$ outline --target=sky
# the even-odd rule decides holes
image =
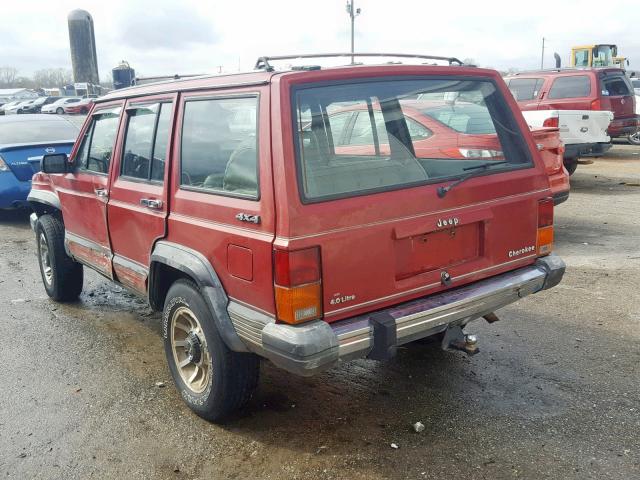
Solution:
[[[260,55],[348,51],[350,47],[350,22],[345,7],[346,0],[267,0],[255,1],[183,0],[179,2],[162,0],[23,0],[19,2],[4,0],[0,3],[0,66],[13,66],[26,76],[41,68],[71,68],[66,14],[79,7],[90,12],[94,21],[100,75],[102,80],[122,60],[127,60],[139,76],[210,73],[251,69]],[[640,22],[640,11],[636,2],[616,0],[601,1],[537,0],[533,2],[486,0],[459,0],[450,3],[425,0],[354,0],[362,12],[356,19],[355,50],[362,52],[394,52],[430,54],[474,59],[478,65],[501,69],[531,69],[540,67],[542,37],[546,38],[545,68],[554,66],[553,51],[560,53],[564,66],[568,64],[571,45],[596,43],[617,43],[620,54],[630,58],[632,68],[640,68],[640,36],[634,30]]]

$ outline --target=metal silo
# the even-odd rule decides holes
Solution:
[[[69,13],[68,18],[68,23],[71,54],[74,78],[75,83],[85,82],[96,85],[99,83],[96,49],[93,20],[91,16],[87,11],[78,9]]]

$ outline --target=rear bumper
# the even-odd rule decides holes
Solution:
[[[636,115],[637,116],[620,119],[614,119],[610,124],[608,128],[607,132],[610,137],[614,137],[625,136],[636,132],[640,126],[640,116]]]
[[[0,209],[7,209],[20,208],[29,206],[27,199],[28,194],[31,188],[31,181],[19,181],[12,172],[0,172]]]
[[[295,374],[310,376],[332,367],[340,361],[373,356],[373,352],[388,351],[400,345],[445,331],[449,325],[465,325],[470,321],[483,316],[533,293],[553,287],[561,281],[565,270],[565,263],[555,254],[537,260],[535,264],[467,285],[462,287],[401,304],[390,308],[330,324],[320,320],[296,326],[275,323],[272,318],[232,301],[228,308],[231,320],[238,334],[250,350],[269,359],[278,366]]]
[[[554,193],[553,193],[552,197],[553,197],[554,206],[556,206],[568,200],[570,194],[569,190],[565,190],[567,191],[562,191]]]
[[[582,144],[571,144],[565,145],[564,160],[573,160],[579,157],[594,157],[601,156],[611,148],[611,143],[586,143]]]

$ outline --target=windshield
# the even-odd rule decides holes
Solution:
[[[29,128],[24,128],[28,125],[23,121],[12,121],[12,119],[7,117],[0,117],[0,144],[38,143],[68,140],[75,140],[78,134],[78,127],[65,120],[54,119],[36,120],[29,121]]]
[[[417,79],[408,80],[377,81],[298,88],[295,93],[295,124],[298,167],[303,198],[309,201],[316,201],[408,187],[428,183],[436,183],[466,175],[474,168],[488,162],[494,162],[482,168],[482,174],[490,174],[532,165],[530,156],[510,110],[503,97],[490,80],[455,80]]]
[[[600,45],[593,49],[593,66],[595,67],[614,66],[613,58],[616,54],[612,46],[606,45]]]

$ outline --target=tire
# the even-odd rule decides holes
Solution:
[[[64,114],[64,109],[62,107],[58,107],[56,110],[56,112],[59,116],[60,115]]]
[[[24,112],[23,111],[19,109],[16,113],[19,114],[23,114]]]
[[[39,265],[44,287],[49,297],[58,302],[64,302],[76,300],[82,291],[83,283],[83,267],[68,256],[64,248],[64,226],[60,220],[50,215],[43,215],[38,220],[36,228],[36,236]]]
[[[205,419],[214,422],[221,422],[232,413],[243,406],[251,397],[258,383],[259,371],[259,359],[255,354],[232,352],[225,344],[218,332],[214,317],[195,284],[191,280],[182,279],[175,282],[168,291],[163,312],[163,335],[166,358],[174,381],[183,399],[196,414]]]
[[[571,160],[566,160],[564,163],[565,168],[566,168],[569,175],[573,175],[573,174],[576,170],[578,165],[577,160],[578,159],[569,159]]]
[[[80,112],[82,114],[86,114],[88,113],[88,109],[86,108],[82,108]]]
[[[640,145],[640,131],[638,131],[634,133],[627,136],[627,140],[628,140],[630,144],[635,145]]]

